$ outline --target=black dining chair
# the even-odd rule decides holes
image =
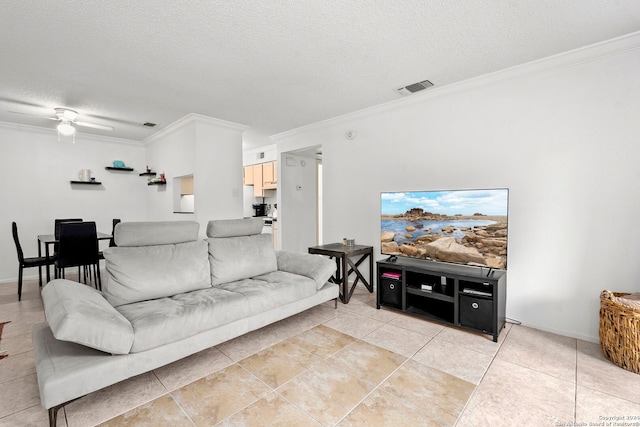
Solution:
[[[71,222],[81,222],[84,220],[81,218],[65,218],[61,219],[54,219],[54,234],[55,240],[59,240],[60,234],[60,227],[62,223]],[[54,257],[57,256],[58,248],[59,243],[54,243],[53,247],[53,251]],[[55,273],[55,277],[58,278],[58,270],[56,269]]]
[[[71,267],[78,267],[78,282],[82,279],[86,285],[88,279],[92,274],[96,289],[101,289],[101,282],[99,266],[98,244],[96,226],[95,222],[66,222],[61,224],[60,228],[59,245],[59,250],[55,264],[59,271],[60,277],[65,278],[65,269]],[[93,266],[93,273],[90,272]]]
[[[114,238],[115,230],[116,225],[121,222],[121,219],[115,218],[112,221],[112,226],[111,237],[109,241],[109,247],[115,247],[116,245]],[[104,259],[104,255],[102,251],[99,251],[99,259]]]
[[[48,260],[46,257],[29,257],[25,258],[19,239],[17,226],[16,222],[12,222],[12,232],[14,241],[16,248],[19,264],[18,287],[18,293],[19,301],[21,300],[23,276],[23,268],[39,267],[39,286],[42,287],[42,267],[47,267],[55,262],[55,258],[50,257]]]

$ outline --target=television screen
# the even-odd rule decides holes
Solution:
[[[504,269],[507,267],[508,205],[508,189],[478,189],[472,190],[401,192],[381,192],[381,253],[389,255]]]

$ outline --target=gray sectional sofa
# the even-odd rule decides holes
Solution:
[[[106,275],[101,292],[80,283],[62,279],[52,280],[41,290],[47,322],[33,326],[32,337],[41,402],[49,412],[50,425],[55,426],[58,410],[71,401],[108,386],[167,364],[330,300],[338,301],[338,286],[328,281],[335,269],[334,262],[316,255],[274,250],[271,235],[261,233],[263,223],[261,219],[210,221],[207,228],[207,240],[198,240],[199,223],[191,221],[122,223],[116,227],[114,235],[117,246],[104,250]]]

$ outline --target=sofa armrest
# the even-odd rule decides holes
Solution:
[[[113,354],[128,354],[131,348],[134,338],[133,328],[130,322],[110,304],[106,300],[101,293],[86,285],[63,279],[57,279],[48,283],[42,290],[42,297],[47,321],[56,339],[75,343]]]
[[[278,270],[301,275],[313,279],[316,283],[317,289],[321,289],[334,273],[336,269],[335,262],[320,255],[314,255],[300,252],[286,251],[276,251]]]

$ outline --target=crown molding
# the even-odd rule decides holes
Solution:
[[[168,125],[161,130],[145,138],[142,142],[145,146],[149,145],[187,126],[191,125],[206,124],[242,132],[250,128],[248,126],[211,117],[193,113],[191,113],[183,117]]]

